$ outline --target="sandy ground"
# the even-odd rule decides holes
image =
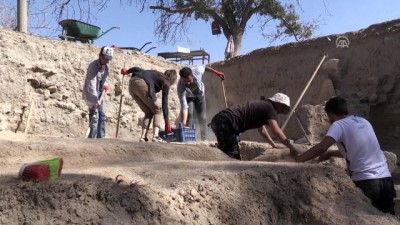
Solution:
[[[251,161],[240,161],[232,160],[213,147],[213,143],[185,144],[161,143],[143,143],[112,139],[97,140],[23,135],[3,132],[0,137],[0,224],[400,224],[395,217],[382,214],[373,207],[365,196],[357,189],[341,167],[328,165],[284,162],[290,160],[287,149],[268,149],[267,145],[247,143],[241,144],[247,149],[244,155]],[[16,174],[21,163],[50,158],[54,156],[62,156],[65,162],[63,173],[59,181],[47,183],[35,183],[23,182],[16,179]],[[276,162],[255,161],[262,159]]]

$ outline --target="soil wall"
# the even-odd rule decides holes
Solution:
[[[342,95],[348,100],[351,113],[368,118],[374,127],[383,148],[392,148],[400,145],[400,86],[399,82],[400,74],[400,19],[374,25],[362,30],[338,35],[332,35],[298,43],[256,50],[246,55],[236,57],[230,60],[215,63],[211,66],[226,73],[226,78],[224,82],[228,105],[238,104],[251,99],[257,99],[261,96],[269,97],[278,92],[282,92],[290,96],[292,106],[294,105],[323,56],[327,55],[325,62],[308,89],[299,105],[300,106],[308,104],[315,105],[322,104],[332,96],[337,95]],[[209,76],[204,79],[206,88],[209,120],[211,120],[212,116],[224,107],[224,101],[221,83],[217,77]],[[302,137],[302,133],[293,117],[285,131],[290,138],[297,140]],[[249,131],[242,135],[243,140],[260,140],[260,136],[254,131]],[[342,37],[346,37],[349,41],[347,46],[343,45]],[[281,123],[286,119],[282,116]],[[342,47],[336,45],[341,43]]]

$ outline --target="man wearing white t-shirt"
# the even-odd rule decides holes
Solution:
[[[325,110],[332,124],[323,140],[306,152],[296,157],[296,161],[303,162],[319,156],[319,161],[323,161],[333,157],[341,157],[346,159],[349,174],[356,186],[360,188],[367,197],[371,199],[373,205],[382,212],[394,214],[394,204],[393,199],[396,195],[394,188],[393,181],[388,166],[386,158],[380,147],[378,140],[370,123],[366,119],[348,114],[347,104],[344,98],[339,97],[335,97],[326,102]],[[336,143],[339,149],[335,151],[328,150],[329,147]]]
[[[181,120],[184,126],[192,127],[193,121],[193,113],[195,109],[200,127],[201,140],[206,140],[207,135],[206,128],[207,130],[206,121],[206,113],[205,90],[204,84],[202,81],[202,77],[206,70],[207,71],[212,72],[214,75],[219,76],[224,81],[224,73],[216,70],[208,66],[191,66],[182,68],[179,72],[180,78],[177,85],[177,93],[180,101],[181,107]]]

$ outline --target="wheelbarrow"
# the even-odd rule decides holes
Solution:
[[[152,42],[147,42],[139,48],[133,47],[119,47],[120,49],[129,50],[137,51],[141,51],[145,48],[144,47],[150,44],[152,44]],[[147,53],[152,50],[156,48],[157,47],[152,47],[150,48],[146,51],[144,52]]]
[[[114,29],[119,29],[119,27],[112,27],[104,32],[103,31],[100,35],[100,27],[86,23],[81,21],[71,19],[67,19],[59,22],[63,30],[61,35],[59,35],[60,39],[70,41],[79,41],[83,43],[86,43],[93,44],[93,41],[101,37],[110,31]]]

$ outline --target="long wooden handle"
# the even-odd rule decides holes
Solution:
[[[298,105],[302,99],[305,93],[308,89],[310,85],[317,73],[326,57],[326,55],[324,55],[321,60],[317,67],[316,68],[310,79],[303,90],[297,101],[291,110],[284,123],[282,127],[282,130],[284,130],[289,120],[293,114],[296,109]]]
[[[119,132],[119,127],[121,114],[122,106],[123,97],[124,93],[123,94],[124,88],[124,79],[125,75],[123,75],[122,80],[122,84],[121,84],[122,86],[121,91],[122,89],[121,94],[119,108],[117,121],[116,134],[116,138],[118,138]]]
[[[34,100],[32,98],[31,103],[28,115],[27,122],[24,133],[27,134],[30,126],[30,120],[32,113],[34,104]]]
[[[225,89],[223,80],[221,80],[222,87],[224,99],[226,109],[227,107],[227,103]]]

